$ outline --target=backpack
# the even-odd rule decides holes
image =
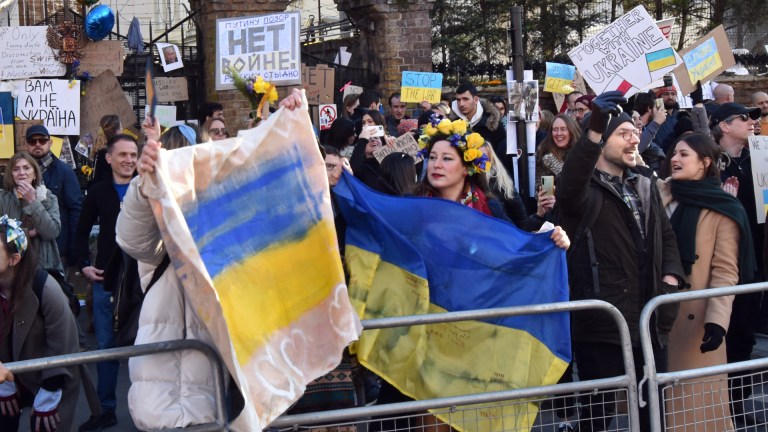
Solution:
[[[33,291],[37,298],[41,309],[42,309],[42,291],[46,280],[49,275],[56,281],[67,298],[70,309],[75,317],[79,316],[81,307],[80,302],[74,293],[74,286],[70,284],[59,270],[55,269],[49,269],[37,268],[33,281]]]
[[[134,344],[137,335],[139,316],[145,295],[165,271],[170,263],[170,257],[166,254],[160,264],[155,270],[145,292],[142,290],[138,270],[138,262],[133,258],[117,247],[105,269],[104,290],[112,292],[114,309],[113,314],[113,327],[115,346],[130,346]]]

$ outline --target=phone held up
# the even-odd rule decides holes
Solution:
[[[371,130],[372,131],[371,136],[374,137],[383,137],[384,135],[384,127],[380,125],[376,125],[374,126],[368,126],[369,130]]]
[[[542,176],[541,179],[541,188],[544,192],[546,196],[553,196],[554,194],[554,176]]]

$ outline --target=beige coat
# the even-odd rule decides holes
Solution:
[[[730,415],[727,375],[722,375],[683,381],[678,385],[666,389],[664,395],[666,403],[666,430],[678,432],[711,431],[734,431]],[[691,274],[686,277],[686,289],[697,290],[736,285],[739,277],[738,262],[738,248],[740,233],[737,225],[732,219],[711,210],[702,209],[696,231],[696,254],[698,258],[693,265]],[[728,330],[733,296],[728,296],[682,302],[677,317],[669,337],[669,371],[677,371],[727,364],[725,342],[715,351],[702,354],[700,348],[704,334],[704,323],[715,323]],[[674,208],[676,203],[664,203],[668,211]]]

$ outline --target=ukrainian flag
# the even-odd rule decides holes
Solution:
[[[242,415],[229,427],[233,430],[256,431],[264,429],[300,397],[308,383],[331,370],[340,363],[343,349],[358,337],[361,327],[347,294],[334,225],[325,165],[316,143],[304,98],[304,108],[293,111],[280,110],[256,128],[228,140],[161,152],[157,177],[149,179],[144,191],[149,195],[173,264],[183,284],[188,298],[205,322],[223,359],[245,397],[246,405]]]
[[[568,300],[568,292],[565,253],[550,240],[549,233],[531,234],[460,204],[434,198],[386,196],[373,191],[345,173],[334,191],[347,224],[346,241],[346,260],[350,274],[350,296],[360,316],[364,319],[560,302]],[[418,400],[522,388],[556,383],[565,371],[571,355],[568,313],[521,316],[478,321],[364,331],[357,345],[357,354],[361,363],[391,383],[403,393]],[[457,429],[491,431],[504,430],[529,430],[536,418],[537,406],[523,403],[503,408],[496,406],[467,410],[460,419],[451,417],[452,426]]]
[[[648,67],[651,72],[666,68],[670,66],[674,66],[676,64],[675,51],[671,48],[668,48],[660,50],[645,54]]]
[[[0,92],[0,158],[6,159],[12,157],[15,152],[15,147],[14,143],[15,139],[14,130],[14,116],[12,96],[11,92]]]

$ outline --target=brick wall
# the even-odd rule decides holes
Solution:
[[[751,94],[758,91],[768,92],[768,76],[722,76],[715,78],[715,82],[727,84],[731,85],[734,89],[734,94],[735,102],[740,103],[747,106],[751,105]]]
[[[190,0],[191,9],[201,9],[201,16],[197,21],[200,26],[199,37],[200,48],[205,54],[204,79],[206,94],[200,99],[211,102],[218,102],[223,105],[227,128],[233,132],[246,127],[245,121],[249,114],[251,109],[247,99],[236,90],[216,91],[215,85],[216,19],[224,18],[252,16],[285,11],[290,0],[228,0],[222,1],[200,0]]]
[[[412,1],[388,0],[335,0],[337,6],[356,22],[361,31],[361,40],[357,51],[352,54],[361,62],[360,66],[367,68],[381,77],[378,90],[382,95],[384,105],[390,93],[400,90],[402,71],[432,72],[431,21],[429,15],[434,0]]]

